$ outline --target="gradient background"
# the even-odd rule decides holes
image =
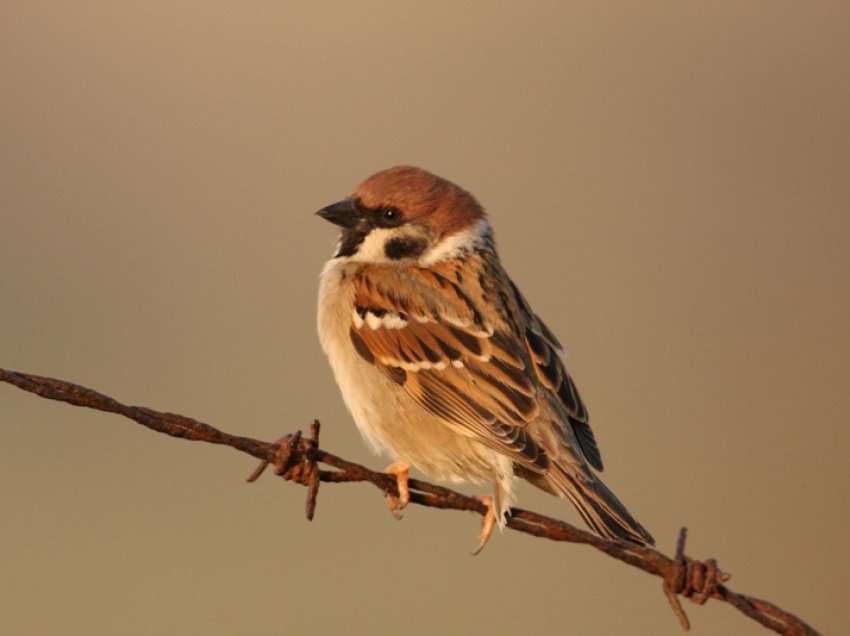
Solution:
[[[423,165],[466,186],[490,209],[505,263],[534,305],[565,342],[608,466],[603,476],[670,553],[679,525],[691,527],[690,554],[718,558],[736,589],[775,601],[829,634],[847,630],[850,577],[847,360],[850,354],[850,14],[847,2],[603,3],[367,3],[5,2],[0,9],[0,300],[0,366],[66,378],[134,403],[192,415],[234,432],[270,440],[320,417],[324,447],[379,468],[387,461],[369,455],[342,405],[314,332],[317,275],[332,249],[334,231],[311,214],[377,169],[401,162]],[[268,478],[250,487],[243,482],[255,462],[233,451],[161,437],[123,419],[47,402],[0,385],[0,562],[0,632],[12,634],[230,634],[371,633],[681,634],[655,579],[583,547],[559,545],[511,533],[496,537],[480,558],[470,558],[479,518],[413,507],[398,524],[371,486],[326,486],[312,525],[303,520],[303,490]],[[763,634],[763,629],[722,603],[687,607],[697,634]],[[523,485],[520,504],[579,522],[570,506]]]

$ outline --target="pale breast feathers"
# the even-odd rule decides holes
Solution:
[[[530,313],[528,337],[524,333],[526,326],[509,319],[510,313],[525,312],[524,300],[514,298],[509,281],[499,303],[487,302],[473,263],[455,262],[428,269],[367,266],[354,273],[354,300],[350,338],[357,352],[407,391],[422,407],[488,446],[514,457],[514,461],[535,472],[546,472],[550,459],[533,425],[540,415],[539,392],[552,396],[564,392],[577,418],[584,410],[555,349],[557,343]]]

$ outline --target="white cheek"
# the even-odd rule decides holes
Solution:
[[[397,264],[409,262],[408,258],[392,259],[386,256],[386,246],[389,241],[396,239],[419,241],[427,242],[427,236],[417,228],[405,226],[396,228],[376,228],[371,230],[357,249],[356,253],[349,257],[349,261],[373,264],[393,263]]]
[[[471,249],[486,237],[492,235],[492,230],[486,219],[481,219],[473,226],[445,238],[423,254],[419,259],[420,266],[428,267],[444,260],[452,259]]]
[[[369,233],[357,249],[356,253],[350,257],[350,261],[373,263],[389,262],[385,252],[385,245],[387,241],[398,234],[397,229],[375,228],[369,232]]]

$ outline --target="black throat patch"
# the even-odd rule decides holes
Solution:
[[[349,257],[355,254],[369,232],[371,228],[365,228],[345,229],[341,234],[339,247],[334,257]]]
[[[399,260],[405,258],[416,258],[424,252],[427,246],[427,242],[424,239],[411,237],[394,238],[386,242],[384,249],[386,257],[392,260]]]

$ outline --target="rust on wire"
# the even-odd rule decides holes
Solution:
[[[690,624],[686,614],[680,604],[678,596],[683,595],[701,606],[710,598],[718,598],[718,586],[732,577],[718,568],[716,560],[710,558],[704,562],[697,561],[687,558],[684,554],[685,545],[687,537],[687,529],[682,527],[678,536],[675,556],[667,573],[663,578],[662,587],[673,611],[684,630],[689,630]]]
[[[270,464],[274,464],[274,473],[288,481],[293,481],[308,487],[305,509],[307,519],[311,521],[314,517],[318,492],[321,481],[321,472],[318,467],[315,454],[319,447],[320,421],[314,420],[310,428],[310,434],[309,438],[304,438],[300,430],[279,439],[274,443],[275,449],[273,459],[262,459],[259,464],[246,480],[250,483],[256,481],[264,472]]]
[[[192,418],[138,406],[128,406],[100,393],[69,382],[0,368],[0,380],[43,398],[61,401],[77,406],[119,414],[155,431],[178,438],[228,446],[259,459],[260,463],[248,478],[249,483],[258,479],[270,464],[281,478],[307,486],[306,516],[313,519],[319,483],[368,482],[382,492],[393,492],[396,486],[395,477],[346,460],[321,449],[319,445],[319,421],[314,421],[306,438],[299,431],[272,443],[229,434]],[[777,633],[789,636],[819,636],[818,632],[797,616],[767,601],[733,591],[724,584],[731,577],[719,569],[713,558],[703,562],[685,557],[686,529],[680,530],[674,559],[650,547],[628,544],[603,538],[559,520],[518,508],[512,508],[506,526],[520,532],[555,541],[587,544],[625,563],[661,578],[664,592],[683,628],[688,629],[690,625],[677,597],[682,596],[702,605],[710,598],[728,603],[750,618]],[[441,486],[414,479],[410,479],[411,502],[428,507],[471,511],[483,515],[487,511],[481,501]],[[333,470],[320,470],[318,464],[329,466]]]

